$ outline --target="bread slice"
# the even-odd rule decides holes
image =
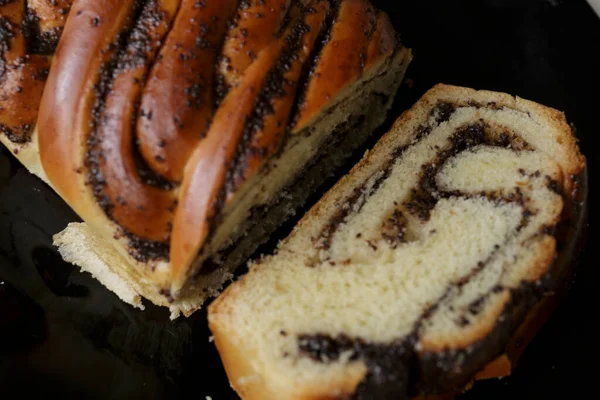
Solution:
[[[534,329],[536,323],[525,318],[540,300],[554,292],[568,269],[570,259],[561,253],[574,238],[561,234],[576,205],[581,205],[579,187],[585,160],[578,150],[576,139],[562,113],[532,102],[504,94],[437,84],[395,122],[394,126],[348,175],[341,179],[306,215],[275,253],[251,264],[249,273],[226,289],[209,307],[209,323],[232,386],[243,399],[399,399],[435,396],[460,392],[481,372],[480,378],[502,374],[497,366],[515,334],[526,337],[518,328]]]
[[[67,20],[45,85],[41,103],[35,101],[27,140],[17,143],[5,134],[0,138],[32,172],[43,178],[77,213],[84,222],[73,223],[54,237],[62,257],[90,272],[123,300],[143,308],[142,298],[171,309],[172,316],[192,314],[208,297],[216,295],[236,267],[243,263],[366,139],[384,119],[412,57],[411,52],[401,44],[387,16],[365,0],[276,0],[200,2],[193,0],[82,0],[75,2]],[[14,111],[25,103],[13,95]],[[43,5],[32,1],[27,7]],[[14,20],[23,20],[22,12]]]

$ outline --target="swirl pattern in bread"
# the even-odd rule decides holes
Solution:
[[[569,125],[561,112],[505,94],[438,85],[402,116],[366,157],[313,207],[274,254],[257,261],[246,276],[233,284],[209,307],[209,323],[232,385],[244,399],[306,399],[310,398],[399,399],[458,392],[488,364],[505,351],[511,339],[538,302],[555,292],[569,269],[569,259],[561,256],[578,235],[563,235],[564,229],[580,229],[572,222],[581,216],[579,186],[585,163]]]

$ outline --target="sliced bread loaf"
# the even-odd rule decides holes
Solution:
[[[526,321],[531,328],[531,311],[560,284],[569,264],[562,258],[564,221],[581,212],[574,208],[585,164],[572,131],[561,112],[505,94],[438,85],[402,116],[365,158],[315,205],[273,255],[252,264],[248,274],[228,288],[209,308],[209,322],[231,383],[243,399],[400,399],[454,393],[466,387],[479,373],[498,375],[483,368],[498,359]]]

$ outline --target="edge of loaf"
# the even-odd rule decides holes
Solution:
[[[290,236],[281,243],[276,253],[251,263],[249,273],[231,285],[209,306],[209,325],[232,386],[243,399],[394,399],[451,397],[469,387],[474,380],[508,375],[520,353],[513,348],[515,337],[529,342],[557,301],[569,276],[583,236],[587,194],[586,163],[577,146],[577,140],[563,113],[548,107],[507,94],[439,84],[430,90],[409,110],[404,113],[378,144],[305,215]],[[454,260],[469,259],[470,253],[478,254],[471,269],[451,271]],[[412,180],[420,183],[407,191],[401,185]],[[500,245],[487,238],[499,233]],[[435,237],[456,238],[437,243]],[[478,252],[488,242],[490,252]]]

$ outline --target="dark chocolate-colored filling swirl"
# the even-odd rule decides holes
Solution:
[[[460,193],[443,192],[437,187],[436,176],[447,160],[466,150],[470,149],[478,145],[483,145],[495,147],[509,147],[516,151],[531,150],[530,145],[519,136],[513,133],[503,132],[499,134],[486,134],[486,124],[481,121],[458,129],[450,139],[451,146],[441,151],[435,160],[422,166],[420,180],[412,192],[410,197],[398,207],[398,211],[403,210],[410,213],[424,221],[429,219],[431,210],[435,207],[440,198],[449,197]],[[347,199],[337,212],[324,227],[319,236],[313,239],[320,249],[328,249],[339,226],[345,222],[349,216],[351,211],[359,212],[368,199],[377,192],[381,184],[389,175],[397,159],[401,156],[408,146],[401,146],[393,152],[391,157],[377,177],[371,177],[361,186],[355,188],[354,193]],[[434,118],[437,125],[448,120],[455,109],[450,103],[441,102],[433,109],[431,114]],[[414,137],[413,144],[427,137],[435,126],[427,125],[417,127]],[[367,189],[367,182],[371,179],[376,179],[374,184]],[[389,240],[389,234],[386,235]]]
[[[401,146],[392,151],[392,156],[383,167],[381,173],[376,177],[371,177],[366,180],[375,179],[375,182],[366,190],[366,182],[361,186],[355,188],[353,193],[339,209],[324,227],[319,236],[313,239],[319,249],[326,250],[330,248],[333,237],[339,225],[344,223],[352,210],[358,213],[362,208],[368,199],[378,190],[381,185],[389,176],[396,161],[404,152],[409,146]],[[444,102],[439,104],[432,110],[431,114],[436,117],[436,124],[447,121],[455,109],[453,105]],[[416,129],[414,142],[418,142],[427,136],[434,127],[428,124],[420,126]]]
[[[556,262],[550,266],[550,270],[540,281],[524,282],[512,289],[498,285],[488,292],[471,301],[464,312],[459,312],[455,322],[458,327],[469,325],[473,317],[479,314],[491,296],[506,291],[510,292],[510,298],[490,335],[464,349],[420,353],[415,346],[426,322],[444,302],[461,292],[462,288],[482,273],[504,244],[497,244],[487,259],[478,263],[462,278],[450,284],[444,294],[418,318],[411,333],[404,338],[390,343],[372,343],[362,338],[341,334],[334,337],[321,333],[300,334],[297,338],[299,355],[323,363],[335,362],[344,354],[350,354],[350,360],[364,360],[369,371],[351,399],[408,399],[427,394],[445,394],[459,392],[470,380],[474,374],[497,356],[503,353],[509,340],[523,321],[531,307],[536,304],[563,279],[570,254],[563,254],[563,250],[573,251],[581,231],[576,222],[581,220],[581,210],[570,210],[567,204],[560,227],[548,227],[533,235],[553,235],[559,240],[573,242],[566,248],[559,244],[560,253]],[[438,201],[443,198],[456,197],[470,198],[484,197],[498,204],[515,203],[523,208],[522,220],[515,233],[527,225],[533,213],[525,207],[526,199],[519,186],[506,193],[462,193],[458,191],[446,192],[439,189],[435,178],[448,159],[477,146],[504,147],[517,151],[529,151],[532,147],[514,132],[495,132],[483,120],[458,128],[453,134],[446,149],[442,149],[436,159],[422,166],[419,182],[406,201],[397,205],[391,218],[396,231],[383,231],[383,238],[393,244],[403,243],[404,239],[404,212],[424,221],[428,220]],[[378,181],[375,185],[371,184],[356,189],[322,231],[320,240],[329,248],[337,227],[350,217],[350,212],[359,209],[380,185]],[[444,105],[435,110],[436,123],[448,120],[454,110]],[[397,157],[401,157],[406,148],[400,147],[384,168],[381,176],[389,175]],[[429,134],[432,129],[426,126],[417,129],[417,141]],[[547,188],[560,194],[560,184],[548,178]],[[542,173],[535,171],[531,176],[538,179]],[[571,230],[572,236],[556,234]],[[575,193],[580,199],[585,193]]]

